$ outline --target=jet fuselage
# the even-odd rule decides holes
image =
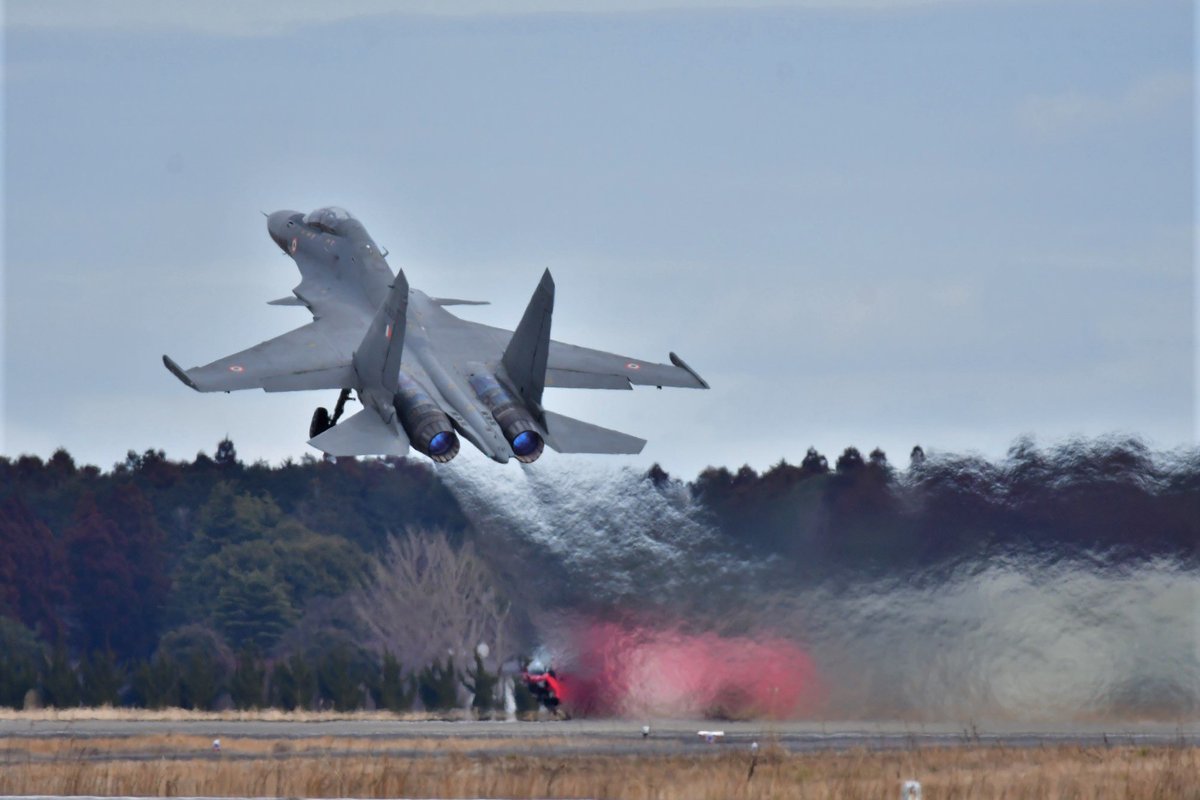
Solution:
[[[492,415],[482,413],[470,380],[473,375],[497,372],[498,363],[465,362],[471,369],[465,374],[453,365],[447,367],[438,358],[430,338],[430,326],[435,327],[443,344],[455,338],[455,323],[461,322],[423,292],[410,288],[404,338],[405,353],[401,366],[441,407],[454,422],[458,433],[491,458],[505,464],[512,455],[512,449]],[[386,297],[395,278],[384,254],[360,222],[352,217],[337,221],[336,227],[306,223],[304,214],[289,209],[268,215],[268,231],[273,241],[300,266],[300,259],[307,261],[301,272],[314,265],[325,271],[329,279],[345,284],[350,303],[359,294],[362,303],[355,303],[365,324],[369,323]],[[363,405],[376,409],[386,423],[398,428],[390,394],[359,376],[359,383],[353,387]]]
[[[545,444],[562,453],[638,453],[646,442],[640,438],[553,413],[542,406],[544,388],[630,389],[634,384],[708,388],[700,376],[672,352],[669,364],[659,364],[555,341],[549,338],[555,287],[549,271],[545,271],[516,330],[510,331],[464,320],[447,311],[444,306],[479,304],[475,301],[431,297],[410,287],[402,270],[394,274],[381,250],[360,222],[343,209],[328,206],[305,214],[288,210],[268,214],[267,230],[278,247],[293,260],[302,277],[291,296],[270,302],[274,305],[304,305],[312,314],[313,322],[229,356],[186,371],[164,354],[162,363],[182,382],[200,393],[258,388],[270,392],[338,389],[340,394],[332,416],[323,406],[314,412],[308,443],[332,456],[405,455],[411,447],[442,463],[459,453],[459,435],[500,464],[514,457],[526,464],[539,458]],[[364,408],[344,422],[338,423],[352,392]]]

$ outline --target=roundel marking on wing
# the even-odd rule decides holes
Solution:
[[[625,365],[628,370],[639,370],[641,367],[641,365],[635,362],[629,362]]]
[[[240,365],[231,365],[228,370],[235,373],[241,373],[245,371],[244,367]]]
[[[290,243],[289,248],[290,253],[295,254],[298,248],[298,238],[293,238]]]

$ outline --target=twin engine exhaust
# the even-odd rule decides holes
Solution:
[[[397,390],[393,402],[398,418],[413,447],[437,462],[444,463],[453,459],[460,451],[460,443],[450,418],[419,383],[404,372],[400,372]],[[529,411],[510,394],[492,374],[472,374],[469,380],[471,387],[499,426],[515,457],[522,463],[531,463],[537,460],[544,451],[544,441]]]

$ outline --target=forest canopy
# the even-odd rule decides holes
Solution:
[[[168,460],[161,451],[134,452],[108,470],[77,464],[65,449],[49,457],[0,458],[0,704],[21,706],[35,688],[41,701],[61,706],[107,702],[145,705],[395,707],[446,702],[471,674],[479,685],[528,642],[529,613],[505,587],[538,579],[493,568],[456,496],[426,462],[406,459],[289,461],[277,466],[243,463],[229,440],[189,462]],[[1095,557],[1118,561],[1168,556],[1194,562],[1200,540],[1200,456],[1192,451],[1156,455],[1135,439],[1076,440],[1047,450],[1019,440],[1001,461],[913,449],[902,469],[878,448],[864,455],[853,446],[830,458],[810,448],[794,465],[784,460],[767,470],[708,468],[684,485],[655,465],[643,477],[662,492],[686,491],[696,515],[718,532],[706,546],[783,565],[793,581],[850,580],[888,570],[920,570],[1012,552]],[[469,643],[475,638],[505,645],[486,665]]]

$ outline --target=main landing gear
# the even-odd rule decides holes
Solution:
[[[315,410],[310,424],[309,433],[310,440],[333,427],[343,414],[346,402],[350,399],[351,389],[341,389],[332,417],[325,407],[319,407]]]

